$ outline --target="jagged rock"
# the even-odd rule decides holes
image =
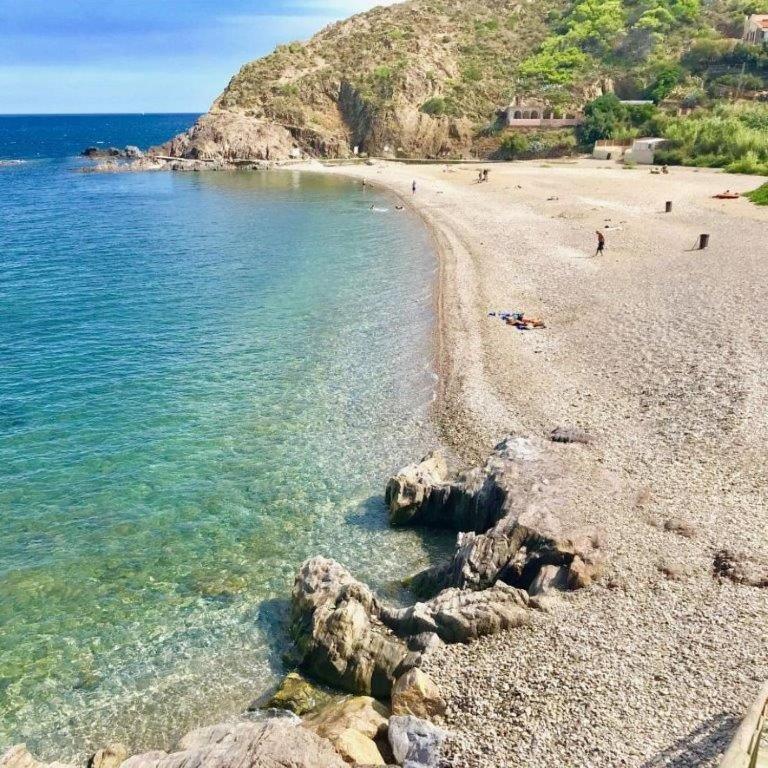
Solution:
[[[443,454],[437,450],[429,454],[419,462],[409,465],[390,478],[386,488],[385,501],[389,509],[391,525],[402,525],[411,522],[414,514],[423,504],[434,486],[446,482],[448,475],[448,468]]]
[[[99,750],[88,759],[87,768],[118,768],[128,758],[128,752],[126,747],[119,743],[112,743]]]
[[[454,588],[445,590],[431,600],[401,609],[381,609],[381,619],[400,635],[414,635],[425,632],[434,632],[446,643],[468,642],[479,637],[526,624],[529,620],[527,593],[501,582],[488,589],[478,592]]]
[[[355,579],[337,562],[320,557],[316,557],[304,562],[296,576],[292,596],[291,632],[296,644],[296,656],[301,667],[318,679],[346,691],[387,697],[396,678],[419,662],[419,653],[410,651],[403,639],[398,637],[379,620],[381,606],[369,588]]]
[[[388,732],[389,740],[395,759],[406,768],[437,768],[440,761],[441,748],[447,734],[444,730],[426,721],[410,715],[404,716],[394,716],[390,719]]]
[[[358,731],[350,728],[345,730],[335,738],[332,742],[336,750],[346,762],[358,765],[372,766],[387,765],[374,741]]]
[[[415,668],[398,678],[393,687],[391,697],[393,715],[412,715],[422,718],[430,718],[446,713],[446,704],[438,687],[428,675],[420,669]]]
[[[267,707],[288,710],[298,715],[312,711],[330,698],[297,673],[289,673],[283,680],[280,686],[267,703]]]
[[[157,751],[131,757],[122,764],[122,768],[236,768],[345,768],[345,764],[329,742],[304,728],[293,725],[281,720],[270,720],[262,723],[239,722],[221,724],[196,730],[186,735],[179,743],[179,751],[169,754]]]
[[[442,482],[424,489],[422,505],[411,512],[411,522],[455,528],[461,531],[457,539],[457,549],[451,561],[418,574],[412,580],[412,587],[419,595],[428,595],[446,587],[465,587],[481,590],[501,580],[511,585],[527,589],[533,584],[542,567],[551,565],[567,569],[567,587],[573,589],[588,586],[601,572],[604,560],[597,532],[568,526],[556,515],[568,493],[565,483],[566,472],[559,457],[543,449],[533,441],[525,438],[510,437],[498,445],[484,466],[461,474],[452,483]]]
[[[237,111],[222,111],[215,109],[202,116],[189,131],[177,136],[166,144],[149,151],[156,155],[201,160],[217,160],[221,161],[287,159],[296,147],[296,143],[290,131],[282,125]]]
[[[570,444],[571,443],[590,444],[591,438],[587,432],[581,428],[573,426],[557,426],[550,434],[551,440],[554,442]]]
[[[736,583],[761,588],[768,587],[768,560],[761,560],[754,556],[744,553],[739,553],[726,549],[721,549],[714,556],[714,569],[715,575],[728,579]]]
[[[140,159],[144,157],[144,152],[137,147],[132,145],[127,145],[124,150],[122,154],[127,158],[132,159]]]
[[[9,747],[0,757],[0,768],[73,768],[75,767],[65,763],[58,762],[46,763],[36,760],[27,749],[26,744],[19,744]]]
[[[324,707],[320,712],[305,718],[305,726],[325,738],[333,739],[347,729],[354,729],[373,740],[386,732],[389,712],[386,706],[372,697],[366,696],[356,696],[339,701]]]

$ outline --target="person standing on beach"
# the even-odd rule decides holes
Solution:
[[[596,256],[604,252],[605,246],[605,239],[604,235],[601,231],[597,230],[596,232],[597,238],[597,249],[595,255]]]
[[[415,196],[417,186],[416,183],[415,179],[412,183],[412,194],[414,194]]]

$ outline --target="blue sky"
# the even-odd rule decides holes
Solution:
[[[0,113],[163,112],[203,112],[244,62],[267,53],[278,43],[305,38],[332,21],[383,3],[375,0],[159,0],[0,0]]]

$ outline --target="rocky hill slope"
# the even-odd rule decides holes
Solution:
[[[717,39],[736,34],[746,0],[718,0],[702,9],[696,0],[411,0],[391,6],[376,8],[324,29],[307,42],[279,46],[271,55],[244,65],[199,123],[161,148],[160,154],[201,159],[282,159],[300,153],[316,156],[345,157],[357,146],[360,152],[409,156],[462,156],[476,148],[488,149],[488,137],[498,133],[497,112],[518,95],[567,111],[617,86],[627,97],[637,97],[670,80],[669,73],[696,38]]]

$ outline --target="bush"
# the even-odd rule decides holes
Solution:
[[[768,162],[762,161],[755,152],[750,151],[743,157],[729,164],[725,167],[728,172],[756,175],[768,175]]]
[[[754,203],[758,205],[768,205],[768,182],[758,188],[750,192],[746,193],[746,197]]]
[[[614,94],[607,94],[599,97],[586,105],[584,111],[584,121],[577,129],[579,139],[584,146],[594,144],[597,140],[614,137],[618,130],[627,124],[628,113],[627,109]]]
[[[445,115],[452,116],[457,116],[459,112],[456,102],[452,98],[435,97],[425,101],[421,108],[421,111],[432,116],[441,116]]]
[[[529,148],[529,144],[528,140],[524,134],[517,133],[513,133],[504,137],[500,145],[501,152],[505,159],[514,159],[526,153]]]

